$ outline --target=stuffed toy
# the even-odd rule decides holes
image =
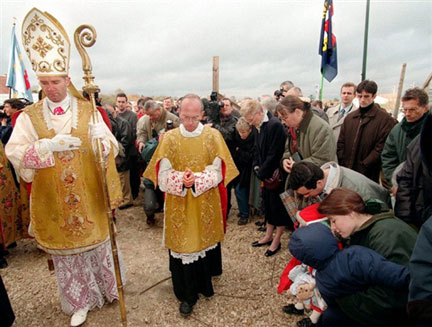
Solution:
[[[304,264],[293,267],[289,273],[289,277],[293,282],[290,287],[288,293],[290,296],[295,297],[297,301],[293,306],[292,314],[303,314],[305,310],[313,309],[311,315],[307,318],[301,320],[296,324],[301,327],[308,327],[315,326],[321,314],[327,307],[318,290],[315,286],[316,286],[314,274],[315,270]]]

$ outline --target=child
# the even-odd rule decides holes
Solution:
[[[237,179],[237,184],[235,188],[235,195],[237,200],[239,211],[239,218],[238,225],[244,225],[248,223],[249,215],[249,190],[251,177],[253,156],[254,136],[251,132],[251,126],[242,116],[238,121],[236,125],[237,132],[234,137],[235,149],[233,156],[234,161],[240,173]]]
[[[409,272],[408,267],[402,266],[388,261],[382,256],[368,248],[360,246],[351,246],[341,250],[329,227],[321,223],[316,223],[300,228],[292,234],[289,245],[289,249],[293,256],[305,264],[316,269],[316,285],[324,301],[328,303],[338,297],[365,290],[368,286],[375,285],[387,287],[394,289],[403,289],[408,287],[409,279]],[[298,323],[304,322],[300,326],[314,326],[318,320],[307,323],[307,317]]]

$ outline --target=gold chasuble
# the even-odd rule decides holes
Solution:
[[[28,238],[29,215],[26,198],[27,193],[23,193],[24,201],[21,200],[21,196],[17,188],[7,159],[4,150],[3,146],[0,142],[0,252],[3,244],[4,248],[12,243],[24,238]]]
[[[82,252],[93,248],[108,238],[107,207],[104,200],[99,164],[93,151],[88,130],[92,109],[90,102],[78,99],[78,129],[72,128],[70,135],[81,138],[82,144],[78,150],[72,151],[54,152],[55,166],[36,170],[31,191],[31,217],[32,229],[38,243],[46,252],[56,254],[55,250],[77,250],[73,253]],[[23,109],[30,118],[39,138],[52,138],[56,135],[53,129],[49,130],[43,116],[42,101]],[[122,196],[119,177],[116,170],[112,150],[108,158],[107,181],[112,209],[120,204]]]
[[[221,199],[218,187],[211,189],[195,198],[188,189],[185,197],[178,196],[166,193],[165,206],[165,218],[164,235],[165,247],[179,253],[192,253],[201,251],[223,240],[224,235]],[[180,133],[180,128],[176,128],[164,134],[143,176],[151,180],[157,187],[157,171],[160,160],[165,158],[169,160],[174,170],[182,172],[188,167],[194,172],[202,172],[206,166],[211,165],[217,156],[222,160],[225,186],[238,175],[238,171],[231,157],[230,153],[222,136],[217,130],[204,125],[202,133],[195,137],[185,137]]]

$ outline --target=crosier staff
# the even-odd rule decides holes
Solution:
[[[82,59],[82,65],[84,73],[83,78],[86,84],[82,89],[88,93],[93,107],[92,118],[92,123],[98,122],[98,118],[95,97],[95,93],[100,91],[99,90],[98,86],[94,84],[94,77],[92,74],[92,68],[90,59],[84,47],[92,47],[96,41],[97,34],[93,26],[89,25],[80,25],[76,30],[74,34],[74,40],[78,51]],[[101,139],[97,137],[97,151],[96,151],[100,169],[103,187],[103,192],[108,224],[109,226],[109,232],[115,269],[116,278],[122,322],[123,327],[127,326],[126,312],[124,299],[123,286],[120,273],[120,268],[117,247],[116,236],[114,230],[114,222],[111,213],[110,202],[105,167],[105,163],[102,146]]]

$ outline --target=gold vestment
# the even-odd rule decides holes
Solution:
[[[83,100],[78,100],[78,120],[77,129],[72,128],[70,135],[81,138],[82,144],[78,150],[58,152],[54,152],[55,166],[47,168],[36,169],[31,191],[31,207],[30,212],[33,231],[38,244],[48,252],[52,250],[67,250],[85,248],[96,246],[107,239],[108,231],[107,208],[103,194],[103,188],[99,163],[93,151],[88,130],[88,125],[93,110],[90,102]],[[49,130],[43,116],[42,101],[23,109],[30,118],[39,138],[52,138],[56,135],[53,129]],[[114,163],[113,151],[110,151],[106,173],[111,204],[111,208],[117,207],[122,200],[120,182]]]
[[[27,204],[26,193],[19,193],[14,181],[11,168],[10,167],[4,151],[3,145],[0,142],[0,226],[0,252],[2,248],[1,245],[5,247],[21,239],[28,237],[29,215]],[[23,195],[23,202],[22,199],[21,194]],[[25,187],[21,189],[24,191]]]
[[[179,253],[192,253],[201,251],[223,240],[224,234],[221,199],[218,187],[211,189],[195,198],[189,189],[185,197],[178,196],[166,193],[165,202],[165,222],[164,231],[165,247]],[[238,173],[222,135],[215,129],[205,126],[201,134],[195,137],[186,137],[182,135],[179,127],[164,134],[143,176],[151,180],[157,187],[157,168],[161,159],[168,158],[174,170],[182,172],[187,168],[195,172],[202,172],[206,166],[211,165],[217,156],[221,159],[225,168],[224,182],[226,186]]]

